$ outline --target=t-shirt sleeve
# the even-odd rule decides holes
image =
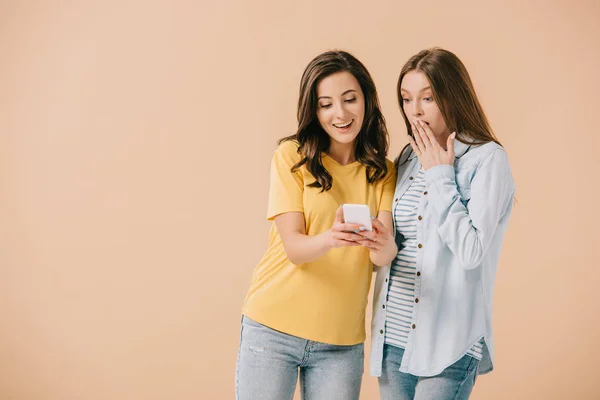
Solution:
[[[388,160],[386,160],[388,171],[386,175],[383,180],[382,187],[382,193],[378,211],[387,211],[392,212],[392,208],[393,198],[395,191],[397,172],[394,163]]]
[[[292,172],[291,169],[301,159],[297,151],[297,143],[288,141],[281,144],[276,150],[271,163],[270,182],[267,219],[271,220],[278,215],[287,212],[303,212],[303,196],[304,184],[302,174],[299,170]]]

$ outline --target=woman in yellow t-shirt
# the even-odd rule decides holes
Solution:
[[[395,169],[392,162],[386,159],[388,135],[373,81],[363,64],[346,51],[329,51],[318,56],[307,65],[301,80],[298,107],[298,129],[295,135],[281,139],[272,159],[268,212],[268,219],[276,222],[271,226],[268,250],[255,269],[243,308],[242,329],[236,373],[236,397],[240,400],[251,399],[270,400],[292,399],[299,375],[303,399],[358,399],[363,369],[365,330],[365,309],[374,265],[386,265],[396,256],[397,247],[391,234],[392,220],[391,209],[395,183]],[[368,231],[359,225],[345,223],[340,206],[345,203],[368,204],[373,216],[373,231]]]

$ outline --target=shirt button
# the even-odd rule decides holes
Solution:
[[[414,303],[416,303],[420,302],[419,301],[418,297],[417,299],[416,297],[414,301],[416,302]]]
[[[419,243],[418,246],[418,248],[422,248],[423,247],[421,243]]]
[[[426,191],[425,190],[424,195],[427,195],[429,193]]]
[[[396,198],[395,201],[398,202],[398,198]]]
[[[382,330],[380,330],[380,334],[383,334],[385,332]]]
[[[418,220],[422,220],[422,216],[419,215],[418,218]]]
[[[385,282],[388,282],[388,278],[387,279],[386,277]]]
[[[417,276],[421,276],[421,272],[419,270],[416,274]]]
[[[383,305],[382,308],[385,309],[385,305]]]
[[[415,178],[412,176],[410,176],[409,179],[412,180]]]
[[[413,324],[412,327],[412,329],[416,329],[416,324]]]

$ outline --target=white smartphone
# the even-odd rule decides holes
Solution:
[[[365,227],[367,231],[372,231],[371,217],[370,213],[370,209],[368,205],[362,204],[343,204],[342,209],[343,209],[344,219],[345,223],[359,224]]]

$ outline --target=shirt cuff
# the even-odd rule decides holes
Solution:
[[[425,180],[427,184],[429,184],[439,179],[445,179],[443,178],[449,179],[453,182],[455,182],[455,171],[454,166],[450,165],[438,165],[431,168],[425,172]]]

